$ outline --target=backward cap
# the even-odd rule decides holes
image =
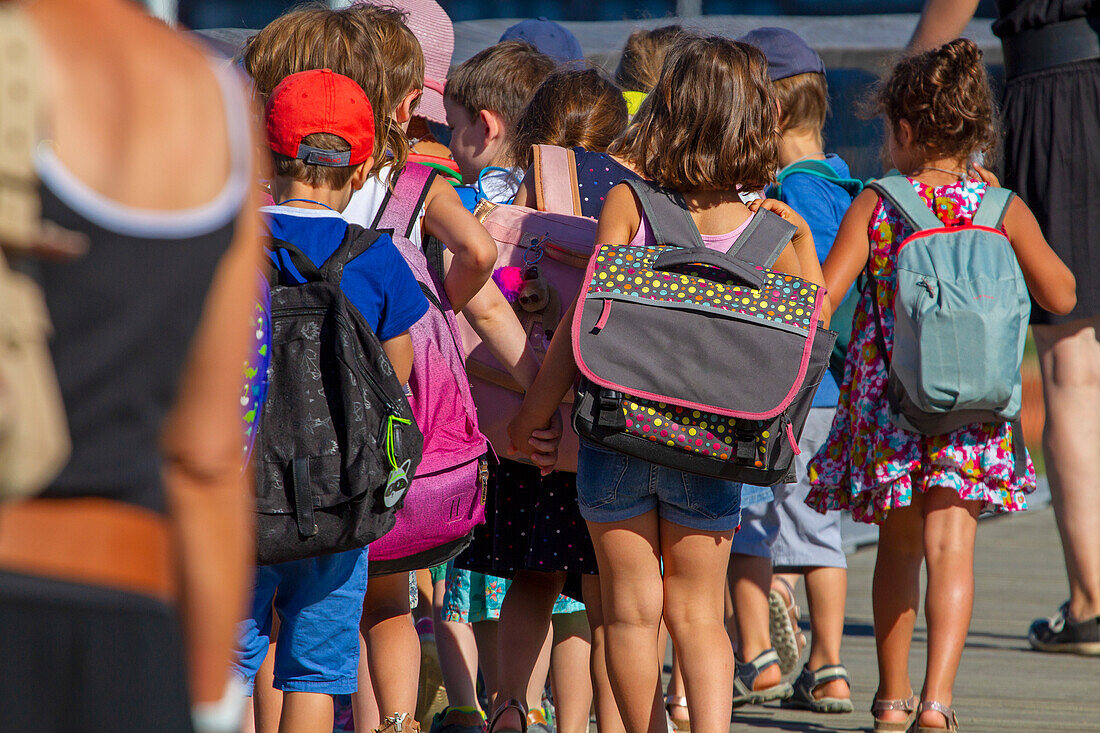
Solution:
[[[287,76],[273,90],[265,108],[265,126],[270,150],[288,157],[302,159],[310,163],[330,166],[357,165],[365,161],[372,155],[375,137],[374,116],[371,104],[361,87],[351,79],[327,69],[304,71]],[[323,151],[313,150],[311,159],[309,149],[303,149],[302,140],[313,133],[329,133],[340,137],[351,145],[350,153],[323,155]]]

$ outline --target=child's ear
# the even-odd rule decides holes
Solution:
[[[350,180],[351,186],[353,191],[357,191],[361,189],[370,176],[374,161],[374,156],[369,157],[355,169]]]
[[[403,124],[407,123],[411,120],[413,104],[422,95],[422,90],[416,89],[407,93],[396,108],[393,117],[398,124]]]
[[[894,132],[896,141],[899,147],[905,149],[910,147],[914,141],[914,133],[912,124],[907,119],[899,119],[896,124]]]
[[[498,112],[490,110],[479,110],[479,120],[485,130],[485,139],[486,145],[503,140],[506,133],[506,127],[502,116]]]

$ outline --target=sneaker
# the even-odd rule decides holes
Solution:
[[[1038,619],[1033,622],[1029,630],[1028,640],[1032,648],[1039,651],[1050,652],[1072,653],[1091,656],[1100,655],[1100,616],[1080,621],[1069,619],[1069,601],[1065,601],[1054,616],[1048,619]]]
[[[486,733],[486,720],[481,711],[471,708],[457,708],[447,707],[433,717],[429,733]]]
[[[374,733],[420,733],[421,729],[419,723],[408,713],[396,713],[384,719],[380,727],[374,729]]]

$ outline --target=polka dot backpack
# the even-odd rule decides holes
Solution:
[[[697,474],[765,486],[787,481],[801,432],[836,336],[818,323],[826,292],[814,284],[770,269],[796,229],[774,213],[760,209],[726,254],[706,247],[680,195],[643,181],[631,181],[656,240],[656,245],[598,245],[590,259],[571,331],[575,356],[583,377],[574,403],[573,426],[580,437],[600,446],[671,468]]]

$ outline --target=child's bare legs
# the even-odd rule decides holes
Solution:
[[[554,643],[551,658],[551,678],[554,695],[556,729],[561,733],[587,733],[593,694],[592,680],[589,671],[592,644],[587,619],[583,610],[568,614],[557,614],[552,617]]]
[[[971,620],[974,596],[974,545],[980,502],[962,500],[955,491],[944,488],[934,488],[924,497],[924,523],[923,540],[928,576],[925,603],[925,613],[928,630],[928,654],[922,700],[939,702],[950,707],[955,678],[961,658]],[[921,714],[921,724],[936,727],[946,726],[945,716],[933,710]]]
[[[284,694],[281,717],[278,729],[279,733],[331,733],[334,725],[334,703],[331,695],[321,693],[301,692],[289,692]]]
[[[497,661],[498,657],[498,622],[494,620],[487,620],[472,623],[477,648],[479,664],[488,697],[489,711],[495,709],[496,702],[495,695],[499,678]]]
[[[252,701],[256,733],[275,733],[279,730],[280,718],[283,702],[283,693],[274,687],[274,665],[276,645],[273,640],[269,645],[268,653],[255,676]],[[277,639],[280,621],[277,613],[273,613],[270,639]]]
[[[442,673],[450,707],[468,707],[477,709],[476,680],[478,661],[478,653],[472,625],[467,622],[443,621],[442,615],[445,581],[441,580],[434,584],[433,593],[433,615],[437,648]]]
[[[587,522],[599,564],[606,665],[615,700],[625,728],[633,733],[664,733],[666,726],[662,707],[653,692],[660,684],[660,669],[655,662],[658,653],[657,640],[664,604],[660,561],[660,531],[657,510],[651,510],[643,515],[619,522]],[[724,722],[728,730],[729,715]]]
[[[872,597],[879,680],[876,698],[883,700],[906,700],[913,694],[908,668],[909,654],[919,601],[920,573],[924,550],[923,533],[923,495],[914,491],[912,506],[891,509],[880,530],[872,589]],[[881,721],[905,722],[906,712],[894,710],[881,713]]]
[[[359,660],[358,691],[351,696],[353,717],[356,730],[360,733],[368,733],[381,725],[382,716],[379,710],[371,679],[366,643],[361,632],[359,638],[359,645],[360,653]]]
[[[551,612],[565,582],[565,573],[547,573],[520,569],[516,574],[502,603],[498,631],[500,645],[498,667],[500,677],[497,698],[502,703],[510,699],[528,700],[528,689],[537,677],[533,672],[550,629]],[[501,714],[497,727],[508,730],[518,730],[522,727],[518,712],[509,709]],[[545,682],[545,674],[539,687]]]
[[[553,628],[548,625],[538,656],[528,679],[527,686],[523,697],[516,699],[524,700],[528,710],[541,710],[543,697],[550,670],[553,644]],[[498,706],[507,699],[497,694],[496,698]],[[498,653],[506,647],[506,643],[498,640],[499,648]],[[498,729],[502,729],[508,726],[497,725]]]
[[[768,596],[772,580],[772,567],[770,558],[744,554],[733,554],[729,563],[728,578],[731,589],[738,646],[738,658],[743,662],[750,662],[770,647]],[[778,665],[773,664],[761,671],[753,686],[754,690],[762,690],[782,683],[782,674]]]
[[[589,623],[592,647],[590,659],[590,672],[593,685],[594,703],[597,728],[601,733],[625,733],[625,728],[616,703],[608,674],[606,652],[606,629],[603,612],[599,575],[584,575],[582,579],[582,592]],[[658,675],[658,689],[661,683]]]
[[[398,573],[390,575],[371,578],[367,588],[361,625],[366,644],[371,681],[377,702],[377,709],[383,718],[398,713],[412,714],[415,710],[418,690],[420,651],[419,639],[414,627],[410,607],[408,573]]]
[[[847,581],[847,569],[839,567],[805,567],[806,591],[810,611],[811,643],[808,665],[812,671],[825,666],[840,664],[840,651],[843,634]],[[849,686],[842,680],[833,680],[818,687],[812,692],[815,698],[850,698]],[[801,575],[783,573],[775,576],[784,578],[793,589]]]

